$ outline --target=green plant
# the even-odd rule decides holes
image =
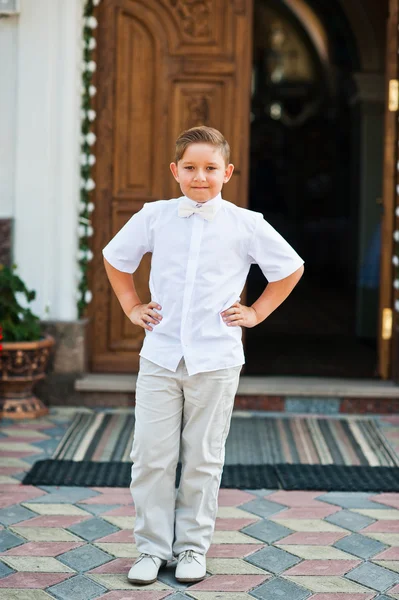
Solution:
[[[24,283],[16,273],[16,264],[10,267],[0,264],[0,327],[2,330],[3,342],[28,341],[34,341],[39,340],[42,336],[39,317],[33,314],[29,306],[25,308],[18,301],[17,294],[24,294],[28,305],[36,298],[36,291],[29,291]]]

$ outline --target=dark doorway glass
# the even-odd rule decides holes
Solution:
[[[255,0],[251,126],[249,208],[261,212],[267,221],[280,232],[305,260],[305,275],[292,294],[268,319],[255,328],[246,330],[246,374],[293,375],[346,377],[373,377],[376,366],[376,338],[360,338],[356,333],[358,198],[353,192],[353,176],[356,169],[354,131],[359,124],[349,102],[351,81],[350,75],[323,63],[301,24],[282,4],[274,0]],[[248,281],[247,304],[253,303],[263,291],[266,281],[258,266],[252,266]]]

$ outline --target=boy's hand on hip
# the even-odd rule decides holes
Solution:
[[[227,326],[240,326],[250,328],[255,327],[258,323],[258,316],[254,308],[243,305],[237,302],[221,313],[223,319]]]
[[[162,307],[155,302],[151,302],[147,304],[138,304],[134,306],[128,316],[132,323],[152,332],[153,328],[151,324],[157,325],[162,319],[162,315],[158,314],[155,309],[161,310]]]

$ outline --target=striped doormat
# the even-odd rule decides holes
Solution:
[[[226,446],[226,459],[220,486],[241,489],[265,489],[385,492],[399,492],[399,457],[390,446],[375,420],[362,417],[300,417],[286,416],[272,417],[261,414],[234,413]],[[77,413],[50,460],[37,461],[23,479],[23,484],[46,485],[129,487],[131,464],[129,457],[134,433],[134,415],[130,413],[101,412],[97,413]],[[180,461],[176,473],[176,487],[180,482],[181,465]]]
[[[399,466],[399,457],[390,446],[381,431],[376,420],[358,417],[274,417],[250,414],[243,416],[233,414],[230,431],[226,445],[226,465],[305,464],[319,465],[389,467]],[[55,460],[105,462],[123,462],[129,463],[134,431],[134,414],[128,413],[101,412],[101,413],[77,413],[51,458]]]

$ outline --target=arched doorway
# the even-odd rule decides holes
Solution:
[[[247,374],[280,374],[351,377],[373,377],[376,367],[376,337],[360,337],[356,328],[358,266],[358,222],[359,198],[358,193],[359,116],[350,104],[355,88],[352,76],[357,67],[354,46],[350,39],[340,39],[340,46],[334,47],[334,40],[329,38],[330,59],[322,56],[304,25],[287,5],[296,3],[274,0],[254,0],[253,69],[252,81],[249,208],[263,213],[265,217],[297,250],[305,260],[305,276],[291,297],[261,325],[246,332]],[[248,304],[252,303],[264,289],[264,279],[258,267],[252,266],[248,282]]]

